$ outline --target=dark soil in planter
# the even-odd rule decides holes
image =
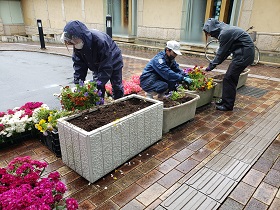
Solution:
[[[101,107],[97,108],[97,110],[90,112],[83,112],[82,115],[73,119],[68,120],[70,123],[89,132],[95,129],[110,123],[116,120],[126,116],[147,107],[155,103],[136,98],[130,98],[130,99],[116,103],[105,105]]]
[[[221,75],[217,75],[213,76],[214,81],[215,79],[218,80],[223,80],[225,74],[219,74]]]
[[[172,100],[168,98],[165,98],[162,100],[164,104],[164,108],[168,108],[173,107],[178,105],[189,101],[193,99],[194,98],[188,97],[183,97],[185,98],[180,98],[175,101]]]

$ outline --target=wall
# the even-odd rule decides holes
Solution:
[[[244,29],[248,29],[250,26],[254,26],[253,31],[257,31],[257,37],[256,44],[260,50],[265,51],[280,51],[280,22],[279,24],[280,16],[280,0],[244,0],[242,6],[242,11],[239,20],[239,26]]]
[[[138,0],[138,24],[137,33],[138,37],[142,37],[149,38],[170,40],[171,39],[180,40],[181,21],[182,11],[182,7],[183,1],[157,0]]]
[[[66,23],[71,20],[79,20],[83,22],[90,28],[95,28],[104,31],[105,27],[105,18],[103,10],[104,10],[104,0],[23,0],[21,1],[26,33],[30,35],[38,34],[37,19],[42,19],[43,30],[44,34],[61,34]]]

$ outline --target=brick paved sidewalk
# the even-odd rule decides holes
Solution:
[[[254,77],[249,77],[246,83],[246,87],[263,90],[264,94],[258,97],[249,93],[245,94],[241,91],[238,92],[234,112],[222,112],[215,110],[214,104],[210,104],[197,110],[195,118],[192,122],[186,123],[172,130],[163,136],[162,140],[141,153],[130,161],[91,185],[83,178],[63,164],[62,160],[56,157],[36,139],[30,139],[19,145],[0,150],[0,167],[4,167],[13,157],[29,155],[33,158],[47,161],[49,165],[44,175],[56,170],[61,174],[62,180],[68,187],[67,196],[76,198],[80,204],[80,209],[155,209],[164,201],[179,187],[195,174],[224,149],[238,136],[276,107],[280,101],[280,82]],[[280,178],[280,136],[278,135],[272,142],[244,177],[233,190],[221,205],[219,209],[280,209],[280,192],[279,188]],[[44,51],[39,49],[38,45],[29,45],[0,43],[0,50],[26,50],[70,55],[63,46],[55,46]],[[140,74],[147,61],[124,56],[124,79],[130,78],[134,74]],[[252,67],[250,73],[263,76],[279,78],[279,67],[260,66]],[[123,48],[124,55],[136,56],[149,59],[156,53],[152,51],[134,50]],[[201,62],[206,64],[204,58],[186,55],[181,57],[179,63],[194,65]],[[226,68],[226,63],[219,67]]]

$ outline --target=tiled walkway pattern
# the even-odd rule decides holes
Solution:
[[[232,142],[218,154],[188,180],[159,206],[156,210],[164,209],[168,209],[172,210],[177,209],[217,209],[238,183],[249,170],[265,150],[279,134],[280,128],[280,104],[278,104],[260,118],[235,139],[232,139]]]

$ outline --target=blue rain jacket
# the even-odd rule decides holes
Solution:
[[[154,85],[158,80],[163,81],[167,83],[169,87],[169,88],[173,89],[176,83],[176,82],[180,82],[184,79],[182,78],[187,75],[179,67],[179,66],[175,60],[174,59],[171,63],[168,58],[165,51],[161,51],[155,56],[151,59],[144,69],[141,76],[140,77],[140,85],[144,91],[149,92],[153,91],[158,92],[163,92],[166,90],[163,90],[159,87],[155,88]]]
[[[92,30],[88,29],[84,24],[78,21],[70,21],[65,25],[64,31],[77,37],[83,40],[84,44],[83,48],[80,51],[74,48],[72,58],[73,62],[74,74],[74,82],[77,83],[81,80],[85,81],[88,69],[92,71],[95,78],[102,82],[102,85],[105,85],[112,75],[120,77],[114,80],[121,80],[117,82],[122,84],[122,73],[123,61],[121,51],[113,40],[107,34],[100,31],[94,29]],[[115,72],[112,71],[119,71],[119,73]]]
[[[240,28],[235,26],[231,26],[217,20],[213,18],[209,18],[204,25],[203,30],[210,34],[212,38],[213,37],[218,38],[220,46],[214,59],[210,62],[209,67],[212,70],[218,65],[222,63],[232,52],[233,55],[232,62],[238,65],[243,66],[247,66],[253,63],[254,59],[254,44],[250,36],[247,32]]]

